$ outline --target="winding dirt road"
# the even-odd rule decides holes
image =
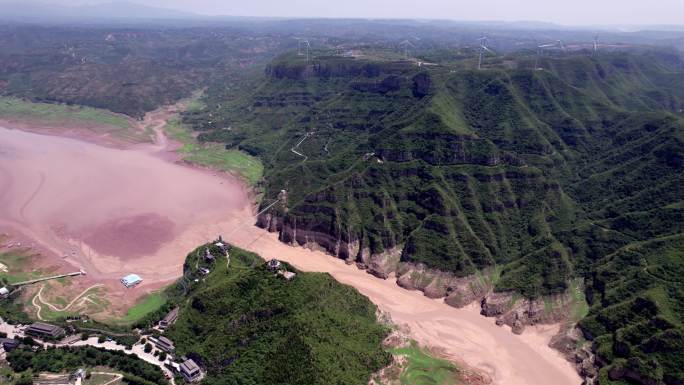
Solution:
[[[42,304],[48,306],[52,310],[56,312],[62,312],[67,310],[73,306],[79,299],[88,300],[88,297],[83,297],[86,293],[95,288],[101,287],[105,286],[102,284],[96,284],[87,288],[75,297],[65,306],[60,308],[52,304],[45,300],[42,296],[42,292],[46,285],[41,286],[37,294],[32,298],[32,303],[37,309],[37,318],[40,320],[44,320],[41,315],[42,306],[36,303],[36,298]]]

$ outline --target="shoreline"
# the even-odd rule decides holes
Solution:
[[[351,285],[368,297],[382,310],[390,314],[395,324],[408,326],[411,336],[421,344],[439,349],[454,360],[483,371],[492,379],[494,384],[519,385],[543,385],[548,378],[558,379],[557,384],[577,385],[582,382],[572,365],[563,358],[559,352],[547,346],[550,341],[549,331],[555,327],[531,328],[522,336],[514,336],[507,327],[496,326],[493,319],[482,316],[473,305],[465,309],[453,308],[439,300],[433,300],[426,297],[421,292],[406,290],[391,280],[381,280],[353,266],[346,265],[344,261],[321,252],[288,245],[279,241],[276,235],[254,226],[256,222],[254,196],[252,189],[246,187],[244,181],[227,175],[220,178],[239,183],[248,199],[233,219],[225,220],[218,216],[215,222],[193,227],[175,236],[174,246],[200,244],[221,234],[229,233],[227,241],[259,254],[265,259],[276,258],[289,262],[300,270],[327,272],[340,282]],[[165,278],[144,282],[135,293],[143,295],[155,287],[163,287],[181,275],[182,262],[174,264]],[[213,179],[221,173],[205,168],[181,163],[164,156],[163,149],[157,148],[156,155],[163,161]],[[144,152],[150,154],[148,145],[136,145],[119,151]],[[131,297],[130,293],[122,290],[114,283],[112,296],[121,293],[125,297]],[[94,264],[95,269],[100,268],[97,264],[98,255],[85,259]],[[543,362],[548,371],[540,370],[538,364]],[[191,247],[179,252],[183,257]],[[106,261],[104,265],[114,266],[113,261]],[[96,280],[111,274],[92,277]],[[162,250],[162,254],[173,250]],[[84,139],[70,139],[80,142]]]

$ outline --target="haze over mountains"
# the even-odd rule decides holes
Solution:
[[[61,20],[67,21],[97,19],[188,19],[200,17],[192,13],[157,7],[152,7],[131,2],[114,2],[91,5],[75,6],[66,6],[44,2],[2,2],[0,6],[0,18],[17,21],[46,20],[57,22]]]
[[[159,5],[132,1],[70,2],[32,0],[23,2],[10,0],[0,2],[0,19],[19,21],[41,20],[54,22],[59,21],[115,20],[119,19],[136,20],[144,19],[153,20],[217,20],[238,17],[259,17],[259,14],[246,14],[239,12],[222,12],[220,7],[214,7],[211,11],[199,12],[195,10],[188,10],[187,4],[180,7],[167,4]],[[436,19],[443,20],[451,20],[460,24],[471,24],[495,28],[522,29],[560,29],[577,28],[576,23],[557,23],[539,20],[531,15],[508,21],[501,21],[489,16],[474,18],[463,16],[451,17],[447,14],[442,14]],[[669,31],[684,31],[684,24],[663,22],[659,23],[619,22],[607,17],[603,23],[581,23],[582,28],[632,32],[646,30]],[[265,18],[300,18],[287,14],[270,16]],[[355,18],[378,19],[374,17],[343,15],[342,18]],[[413,19],[427,19],[420,16],[401,18],[406,20]],[[305,18],[317,18],[310,15]]]

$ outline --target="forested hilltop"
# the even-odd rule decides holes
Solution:
[[[585,53],[541,57],[535,69],[532,54],[498,58],[479,72],[467,61],[438,65],[387,59],[371,54],[352,57],[319,54],[308,63],[303,55],[286,54],[273,61],[261,76],[235,95],[218,86],[208,88],[205,109],[185,116],[185,121],[201,131],[200,140],[222,142],[260,157],[265,165],[264,206],[285,189],[284,204],[259,217],[259,225],[279,233],[282,241],[304,245],[314,243],[383,277],[396,270],[401,286],[420,289],[457,306],[482,298],[492,285],[495,292],[517,292],[530,299],[566,293],[573,277],[584,278],[591,311],[580,324],[586,336],[594,340],[601,371],[600,384],[626,378],[642,383],[680,384],[684,379],[684,327],[684,290],[679,272],[684,268],[682,243],[684,162],[684,63],[675,52],[611,52],[593,57]],[[482,311],[494,316],[501,312],[485,304]],[[211,113],[211,126],[204,124]]]
[[[203,384],[346,384],[351,385],[368,383],[371,374],[390,364],[392,355],[383,348],[382,342],[389,332],[389,328],[377,323],[377,307],[353,288],[339,283],[328,274],[318,273],[303,273],[282,262],[277,268],[271,268],[257,255],[235,248],[230,250],[229,260],[222,256],[214,263],[207,263],[204,259],[205,250],[208,245],[214,255],[220,256],[224,251],[209,244],[189,253],[184,268],[184,278],[178,286],[186,288],[187,292],[177,297],[180,307],[180,318],[166,334],[176,343],[176,354],[192,358],[208,371]],[[197,267],[211,268],[212,273],[205,277]],[[297,274],[289,279],[278,273],[279,270]]]

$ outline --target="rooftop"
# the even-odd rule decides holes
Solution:
[[[199,370],[199,366],[191,359],[189,359],[180,364],[180,369],[188,373],[191,373],[197,370]]]
[[[168,313],[166,315],[163,319],[163,321],[168,322],[172,322],[178,317],[179,309],[180,308],[176,307]]]
[[[121,279],[121,282],[125,285],[130,285],[140,283],[142,280],[142,278],[136,274],[129,274]]]
[[[32,324],[28,327],[27,332],[32,333],[47,334],[55,336],[63,333],[65,331],[61,327],[49,324],[37,322]]]

